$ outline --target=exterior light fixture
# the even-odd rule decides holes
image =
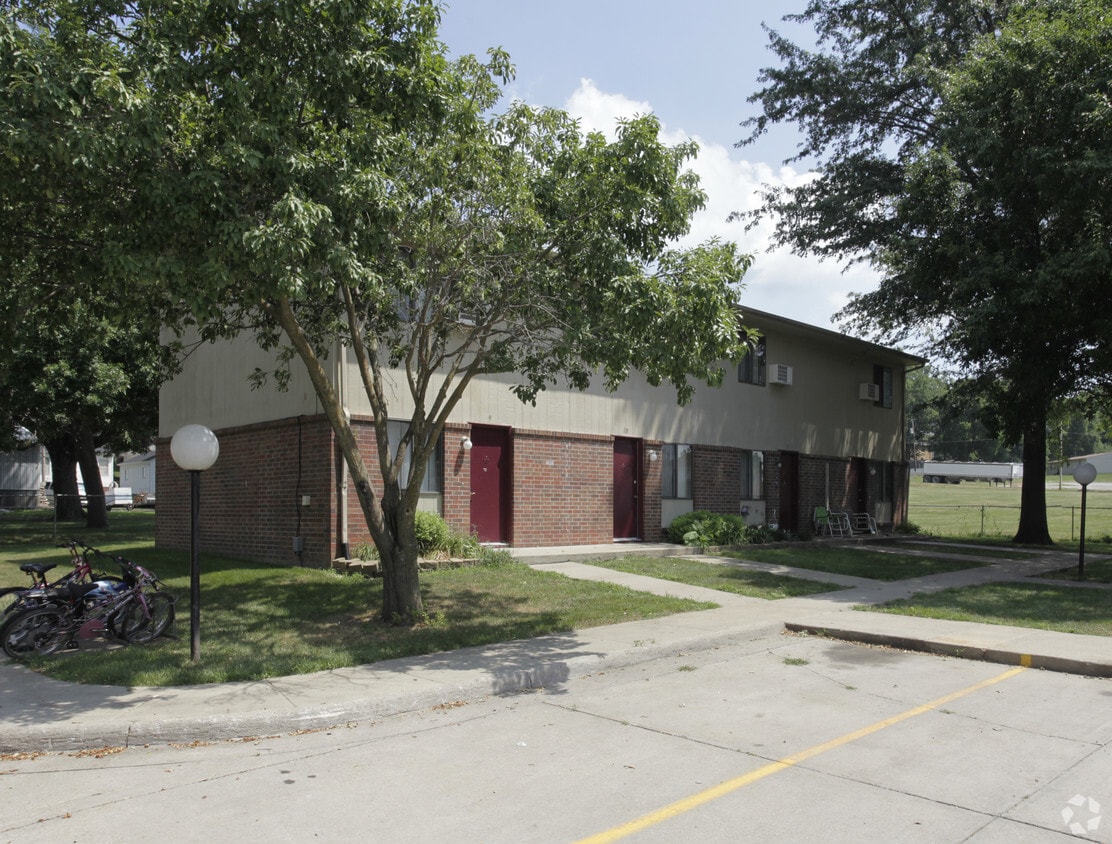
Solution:
[[[472,450],[473,444],[470,438],[465,436],[461,441],[461,445],[464,450]]]
[[[1082,488],[1078,574],[1078,580],[1084,580],[1084,560],[1087,487],[1094,481],[1097,475],[1097,469],[1092,463],[1082,462],[1073,471],[1073,478]]]
[[[194,663],[200,660],[200,582],[199,535],[200,473],[211,467],[219,455],[219,443],[213,432],[203,425],[191,424],[181,428],[173,435],[170,446],[172,459],[180,468],[190,473],[191,497],[191,528],[190,551],[191,566],[190,621],[191,635],[190,658]]]

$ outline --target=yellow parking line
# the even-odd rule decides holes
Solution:
[[[1027,667],[1017,667],[978,683],[818,745],[697,793],[622,825],[581,840],[578,844],[604,844],[615,841],[689,811],[790,767],[909,719],[928,712],[968,695],[1001,682],[1027,670]]]

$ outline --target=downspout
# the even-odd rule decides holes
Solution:
[[[338,488],[337,492],[339,524],[338,522],[337,555],[341,558],[346,559],[350,557],[349,546],[348,491],[349,468],[345,456],[340,451],[339,458]],[[350,424],[350,413],[347,407],[346,392],[346,353],[342,343],[337,339],[337,353],[336,358],[337,364],[336,383],[340,401],[346,419]]]
[[[901,389],[900,455],[907,457],[903,460],[904,474],[899,501],[894,501],[892,519],[894,524],[906,523],[908,519],[911,471],[915,454],[908,449],[907,433],[909,421],[907,395],[907,377],[909,373],[928,367],[928,361],[921,359],[918,363],[903,367]],[[895,489],[893,493],[895,498]]]

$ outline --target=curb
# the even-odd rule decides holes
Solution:
[[[298,706],[290,700],[300,685],[315,675],[203,687],[119,689],[127,699],[106,708],[91,710],[88,718],[53,720],[50,711],[41,711],[41,723],[6,724],[0,716],[0,752],[59,752],[101,747],[130,747],[159,744],[252,739],[326,729],[454,704],[553,686],[580,677],[695,651],[712,649],[740,639],[783,632],[783,622],[768,622],[729,628],[711,635],[695,634],[673,638],[659,645],[649,639],[638,646],[606,653],[587,653],[537,658],[524,667],[522,650],[552,642],[559,637],[544,637],[493,647],[464,649],[450,653],[462,663],[471,658],[486,664],[474,670],[474,677],[447,684],[436,678],[443,673],[431,664],[443,660],[445,654],[433,654],[320,673],[317,678],[349,682],[357,679],[360,685],[382,681],[383,686],[396,686],[399,676],[423,680],[420,690],[354,697],[343,701]],[[198,710],[218,704],[230,686],[263,703],[250,711],[143,718],[135,710],[154,709],[170,695],[185,695]],[[34,673],[20,665],[12,665],[18,670]]]
[[[855,643],[883,646],[924,653],[1007,665],[1028,667],[1057,672],[1102,678],[1112,677],[1112,664],[1039,653],[1023,653],[1014,650],[948,642],[942,640],[900,636],[896,634],[869,632],[803,623],[785,622],[784,628],[791,632]]]

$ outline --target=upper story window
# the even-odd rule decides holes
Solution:
[[[873,383],[877,385],[880,391],[880,398],[874,402],[874,406],[890,409],[893,407],[893,371],[891,367],[879,365],[874,365],[874,372]]]
[[[426,469],[421,486],[421,493],[439,493],[443,491],[441,470],[443,446],[443,436],[441,436],[426,465]],[[391,455],[396,456],[398,444],[409,427],[409,422],[400,420],[389,420],[387,424]],[[407,485],[411,463],[412,447],[407,452],[399,476],[399,485],[403,490]]]
[[[749,350],[739,364],[738,369],[738,382],[743,383],[753,384],[762,386],[766,384],[766,344],[763,336],[748,344]]]
[[[692,498],[691,485],[691,446],[687,444],[679,444],[671,443],[663,445],[661,450],[662,474],[662,498],[679,499],[688,499]]]

